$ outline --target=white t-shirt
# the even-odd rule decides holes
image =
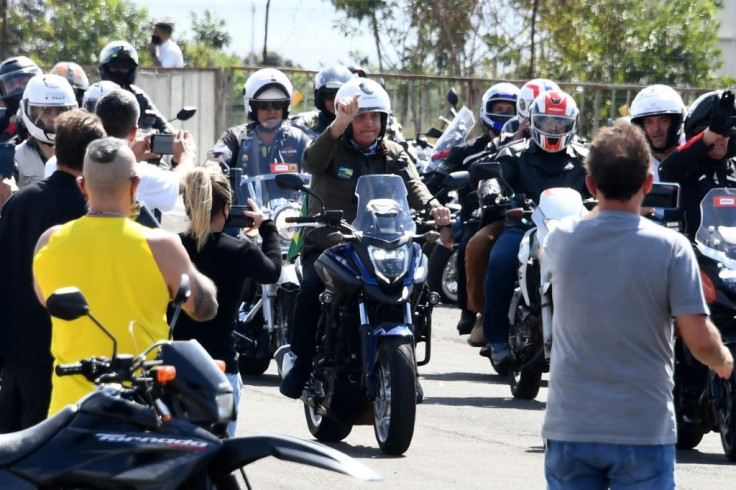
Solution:
[[[184,63],[182,51],[176,43],[169,39],[168,39],[158,47],[158,57],[162,67],[167,68],[180,68],[184,67]]]
[[[143,162],[136,163],[136,172],[141,178],[137,193],[138,199],[152,209],[158,209],[163,212],[171,211],[175,207],[179,193],[180,180],[178,175],[173,172],[163,170],[156,166]],[[47,162],[45,168],[44,178],[47,178],[57,170],[56,156],[52,156]]]

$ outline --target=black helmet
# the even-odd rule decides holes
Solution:
[[[720,90],[716,90],[704,94],[700,96],[692,103],[688,109],[688,113],[684,123],[684,127],[686,139],[689,140],[703,131],[709,126],[711,116],[714,105],[724,91]],[[727,158],[736,155],[736,137],[730,137],[728,146]]]
[[[30,58],[23,56],[8,58],[0,64],[0,97],[6,105],[8,114],[13,114],[17,111],[22,95],[29,80],[35,75],[42,74],[42,70]]]
[[[109,80],[114,82],[123,87],[128,87],[134,83],[137,75],[138,61],[138,54],[134,47],[129,43],[125,41],[114,41],[107,44],[102,50],[99,57],[99,69],[102,80]],[[116,71],[110,70],[112,66],[127,69],[127,71]]]

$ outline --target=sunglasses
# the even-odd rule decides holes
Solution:
[[[284,110],[288,107],[289,103],[288,101],[256,101],[253,103],[257,111],[258,110],[267,110],[271,109],[276,110]]]

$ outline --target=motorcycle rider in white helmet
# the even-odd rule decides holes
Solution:
[[[302,154],[311,140],[303,131],[291,125],[287,118],[291,109],[292,84],[283,72],[273,68],[263,68],[248,76],[243,88],[244,102],[249,122],[226,130],[211,150],[210,155],[217,154],[231,168],[242,168],[244,176],[248,176],[301,171]]]
[[[114,82],[107,80],[103,80],[91,84],[85,93],[82,102],[81,108],[89,112],[94,113],[96,104],[98,100],[111,91],[122,89],[119,85]]]
[[[659,173],[658,168],[663,160],[674,151],[679,144],[683,134],[683,125],[687,110],[679,94],[669,86],[657,84],[643,88],[636,96],[632,102],[630,112],[631,122],[643,129],[650,147],[652,158],[651,167],[654,174],[654,181],[659,183]]]
[[[72,87],[66,79],[58,75],[42,75],[32,77],[26,86],[21,100],[20,107],[23,121],[30,134],[28,139],[16,147],[15,160],[18,170],[18,187],[22,188],[30,184],[43,180],[45,163],[54,155],[54,141],[55,137],[54,122],[57,116],[62,113],[78,107],[76,97]]]
[[[344,83],[354,78],[354,74],[345,66],[338,64],[323,69],[316,74],[314,85],[314,100],[317,111],[313,111],[297,114],[290,119],[292,124],[303,130],[313,139],[319,136],[335,118],[335,97],[338,90]]]
[[[378,82],[364,78],[354,78],[343,84],[336,94],[336,118],[305,152],[303,160],[304,170],[312,174],[310,189],[324,201],[324,209],[341,209],[348,223],[355,219],[357,206],[354,195],[359,175],[388,173],[401,176],[407,186],[409,205],[415,209],[432,208],[431,212],[438,226],[449,226],[451,212],[437,203],[421,180],[410,158],[398,143],[384,139],[389,114],[391,109],[388,95]],[[324,289],[313,264],[319,255],[333,244],[328,237],[329,231],[323,228],[305,229],[301,261],[303,269],[303,278],[300,291],[296,299],[291,344],[292,353],[296,355],[295,362],[282,381],[280,388],[282,394],[291,398],[299,398],[309,377],[316,346],[315,338],[320,311],[319,293]],[[309,216],[318,213],[322,207],[317,199],[309,199]],[[450,228],[442,228],[443,238],[452,243],[452,233]]]

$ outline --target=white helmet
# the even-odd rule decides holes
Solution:
[[[256,121],[257,113],[254,103],[260,101],[268,101],[282,107],[283,113],[282,119],[286,119],[289,113],[293,88],[291,83],[284,73],[274,68],[265,68],[257,71],[250,75],[246,81],[243,88],[244,102],[249,119]]]
[[[517,101],[517,113],[521,118],[528,119],[529,117],[529,109],[532,103],[539,95],[552,90],[560,91],[561,90],[556,83],[548,79],[540,78],[531,80],[524,84],[520,90]]]
[[[54,123],[46,124],[42,117],[49,108],[54,108],[56,115],[78,107],[76,98],[73,88],[65,78],[58,75],[40,74],[30,79],[26,87],[21,100],[21,108],[23,121],[32,136],[38,140],[53,145],[55,137]]]
[[[345,83],[354,77],[354,74],[345,66],[339,64],[325,68],[317,73],[315,77],[314,89],[315,105],[318,109],[322,111],[326,110],[325,103],[325,95],[332,93],[334,95],[339,88]]]
[[[105,95],[110,92],[121,89],[119,85],[114,82],[107,80],[103,80],[91,84],[85,93],[82,103],[82,108],[88,112],[95,113],[96,102]]]
[[[491,87],[483,94],[481,102],[480,113],[481,118],[487,126],[497,133],[500,132],[506,122],[510,119],[515,116],[515,113],[501,113],[493,112],[493,105],[497,102],[508,102],[515,105],[519,94],[519,88],[512,84],[504,82],[496,84]]]
[[[662,115],[670,115],[672,120],[667,135],[666,148],[654,148],[654,150],[663,150],[677,145],[682,134],[682,129],[687,110],[679,94],[672,88],[665,85],[657,84],[646,87],[640,91],[632,101],[630,115],[632,123],[643,127],[643,119],[649,116]],[[647,135],[648,140],[651,146],[651,141]]]
[[[529,109],[530,115],[530,127],[531,137],[539,147],[545,151],[553,153],[564,150],[570,143],[576,133],[579,110],[575,101],[571,96],[560,90],[553,90],[542,94],[535,98]]]
[[[373,80],[358,77],[345,82],[338,91],[335,98],[336,103],[345,98],[352,98],[355,94],[359,94],[358,103],[359,108],[357,113],[376,112],[381,113],[381,131],[378,138],[382,138],[385,133],[388,117],[391,112],[391,105],[389,97],[386,91],[380,84]]]

